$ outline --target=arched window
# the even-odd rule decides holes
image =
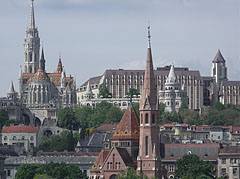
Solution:
[[[32,66],[30,66],[29,69],[29,73],[32,73]]]
[[[149,122],[148,117],[148,113],[146,113],[145,116],[145,124],[148,124]]]
[[[152,124],[155,124],[155,114],[152,114]]]
[[[8,138],[6,135],[4,138],[5,141],[9,139]]]
[[[149,154],[148,141],[148,136],[145,136],[145,156],[148,156]]]
[[[29,55],[29,61],[32,62],[32,52],[30,52]]]
[[[143,114],[141,114],[140,121],[141,119],[141,124],[143,124]]]

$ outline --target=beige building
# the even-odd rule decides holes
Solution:
[[[39,133],[39,129],[38,127],[28,126],[12,126],[6,127],[5,125],[2,130],[2,141],[3,145],[13,145],[24,146],[24,147],[26,151],[27,152],[31,151],[33,148],[38,146],[40,142],[39,139],[38,135]]]
[[[240,177],[240,146],[224,146],[220,151],[218,157],[218,177],[227,177],[230,179],[239,179]]]

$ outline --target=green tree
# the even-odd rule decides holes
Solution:
[[[45,152],[49,152],[58,151],[58,152],[66,150],[70,151],[74,151],[75,147],[77,143],[77,139],[76,141],[75,138],[74,140],[72,131],[66,131],[68,130],[64,131],[58,135],[52,135],[49,137],[43,136],[42,138],[42,142],[39,147],[39,150],[43,150]]]
[[[123,113],[121,109],[120,108],[116,106],[112,106],[107,112],[106,114],[106,118],[105,123],[116,123],[120,121],[122,117]]]
[[[78,129],[79,127],[79,125],[76,120],[74,111],[70,108],[62,108],[64,109],[59,109],[58,112],[58,125],[61,127],[68,129]]]
[[[210,178],[214,176],[214,165],[209,162],[201,160],[200,159],[197,155],[193,154],[189,154],[191,155],[184,155],[182,159],[178,159],[176,163],[176,168],[177,168],[175,173],[177,178],[185,178],[187,179],[187,177],[192,176],[193,179],[199,179],[197,178],[205,175]]]
[[[163,112],[160,116],[160,123],[165,124],[163,123],[168,123],[177,122],[181,123],[182,121],[180,118],[178,113],[174,111],[172,112]]]
[[[0,109],[0,128],[4,126],[4,124],[5,126],[8,120],[9,120],[9,116],[7,110],[5,109]]]
[[[132,98],[136,96],[137,98],[140,93],[136,90],[138,89],[132,88],[131,87],[127,93],[127,96]]]
[[[100,85],[99,86],[99,96],[102,98],[111,98],[112,96],[111,92],[110,94],[108,89],[106,86],[107,85],[102,84]]]
[[[219,111],[221,111],[226,108],[225,107],[222,103],[219,102],[216,102],[211,108],[215,109]]]
[[[59,179],[87,179],[87,178],[86,174],[82,172],[78,166],[72,165],[67,165],[64,163],[48,163],[50,164],[43,165],[39,165],[35,164],[31,165],[20,165],[20,166],[16,174],[16,179],[45,179],[48,175],[50,178]]]
[[[136,175],[136,170],[131,167],[127,167],[127,169],[123,170],[117,175],[117,179],[148,179],[148,177],[142,174],[138,175],[137,173]]]
[[[36,174],[33,179],[54,179],[52,177],[46,174]]]
[[[133,103],[133,107],[135,110],[138,116],[139,116],[139,103]]]
[[[92,117],[93,111],[91,107],[87,106],[82,106],[84,107],[79,107],[74,109],[75,115],[76,118],[78,123],[79,123],[81,128],[84,127],[91,127],[92,125]]]
[[[199,114],[196,112],[192,110],[188,109],[182,109],[179,111],[179,115],[182,121],[185,123],[193,125],[195,124],[196,125],[201,125],[202,121],[199,118]]]

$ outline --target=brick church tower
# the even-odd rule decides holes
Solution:
[[[150,34],[150,27],[148,27],[148,44],[147,57],[143,88],[142,98],[140,102],[140,131],[139,148],[139,152],[137,160],[137,173],[143,173],[149,178],[155,177],[156,178],[161,178],[160,163],[160,144],[159,137],[158,114],[159,114],[158,105],[157,88],[154,75],[152,57],[151,51]]]

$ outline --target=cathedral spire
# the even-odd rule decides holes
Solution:
[[[35,22],[34,9],[34,0],[31,0],[31,8],[30,21],[30,28],[34,30],[35,28]]]
[[[13,82],[12,79],[10,85],[9,89],[8,94],[12,94],[15,93]]]
[[[167,83],[176,83],[177,81],[176,82],[177,78],[175,71],[173,63],[171,66],[167,80]]]
[[[57,68],[56,73],[62,73],[63,69],[61,59],[61,54],[59,54],[59,59]]]
[[[144,81],[142,97],[140,104],[140,109],[144,110],[145,109],[149,108],[150,109],[155,109],[157,108],[156,103],[157,105],[157,89],[156,89],[154,73],[153,67],[152,56],[150,40],[151,37],[150,32],[150,25],[148,28],[148,43],[147,56],[145,73],[144,77]]]
[[[40,62],[40,67],[44,72],[45,70],[45,64],[44,51],[43,47],[42,46],[42,50]]]

